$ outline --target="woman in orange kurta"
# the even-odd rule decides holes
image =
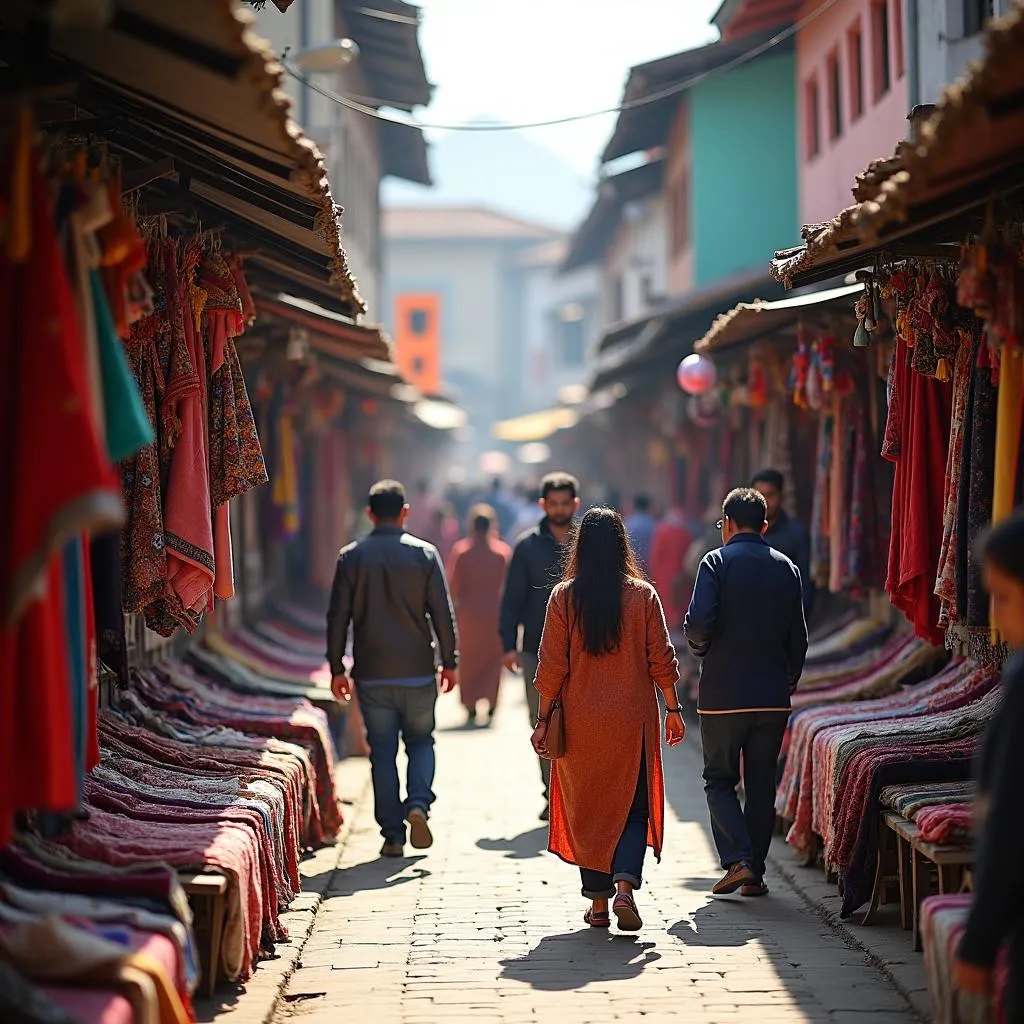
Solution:
[[[620,929],[634,932],[643,925],[632,893],[641,886],[645,847],[652,846],[659,861],[663,842],[664,789],[660,744],[660,714],[656,691],[661,688],[666,706],[665,737],[670,746],[683,740],[685,729],[675,688],[679,668],[656,590],[643,579],[619,513],[599,507],[586,513],[573,540],[564,580],[555,589],[548,603],[535,684],[540,694],[540,710],[532,742],[539,755],[546,756],[547,721],[552,701],[561,694],[566,738],[565,754],[554,762],[551,782],[549,850],[582,870],[583,896],[593,902],[584,919],[593,927],[609,927],[609,898]]]
[[[456,612],[460,647],[459,685],[462,704],[466,710],[469,724],[475,723],[477,702],[486,701],[489,721],[493,718],[501,679],[503,650],[499,629],[500,598],[512,550],[496,537],[497,517],[491,506],[479,505],[470,511],[470,536],[454,545],[449,561],[449,586]]]

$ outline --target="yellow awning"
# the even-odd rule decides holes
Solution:
[[[492,436],[499,440],[518,443],[525,443],[544,440],[560,430],[568,429],[575,425],[578,419],[578,414],[573,408],[557,407],[494,423],[491,429]]]

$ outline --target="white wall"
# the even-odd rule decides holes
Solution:
[[[523,392],[521,402],[524,412],[548,408],[556,404],[559,390],[565,386],[583,384],[588,377],[595,344],[601,327],[601,272],[595,264],[566,274],[559,274],[557,265],[547,264],[525,268],[524,294]],[[569,305],[578,305],[582,309],[583,362],[566,362],[564,314]]]
[[[969,62],[980,59],[983,54],[983,32],[967,37],[964,33],[964,0],[916,0],[918,20],[918,103],[935,103],[945,86],[963,75]],[[1012,0],[994,0],[993,7],[996,16],[1006,13],[1011,9]],[[902,0],[908,7],[914,0]]]
[[[607,251],[604,264],[604,296],[602,316],[602,326],[638,318],[665,299],[668,293],[668,240],[665,204],[661,192],[626,205],[616,236]],[[621,280],[622,309],[615,309],[617,280]]]

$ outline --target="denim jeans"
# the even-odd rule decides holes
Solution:
[[[386,842],[404,844],[406,837],[405,816],[413,807],[428,812],[435,798],[432,788],[435,769],[434,732],[437,686],[432,682],[421,686],[401,686],[385,684],[358,685],[358,698],[365,725],[370,754],[376,820]],[[400,735],[404,743],[408,759],[405,802],[401,799],[397,760]]]
[[[649,814],[646,762],[646,755],[642,754],[636,789],[623,831],[614,852],[611,872],[603,872],[581,867],[582,895],[588,899],[608,899],[615,895],[615,882],[627,881],[636,889],[641,888],[643,867],[647,846]]]
[[[713,835],[723,868],[738,862],[747,862],[757,877],[763,877],[775,823],[776,770],[789,714],[784,711],[701,714],[700,720],[704,762],[703,776]],[[736,792],[741,775],[740,764],[741,752],[743,764],[742,772],[745,800],[742,809]]]

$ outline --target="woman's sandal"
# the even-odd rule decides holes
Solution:
[[[584,922],[590,926],[596,928],[610,928],[610,916],[608,911],[600,912],[596,912],[591,908],[586,911],[584,918]]]
[[[616,916],[619,929],[623,931],[639,931],[642,927],[642,920],[633,897],[627,893],[617,893],[612,906],[612,911]]]

